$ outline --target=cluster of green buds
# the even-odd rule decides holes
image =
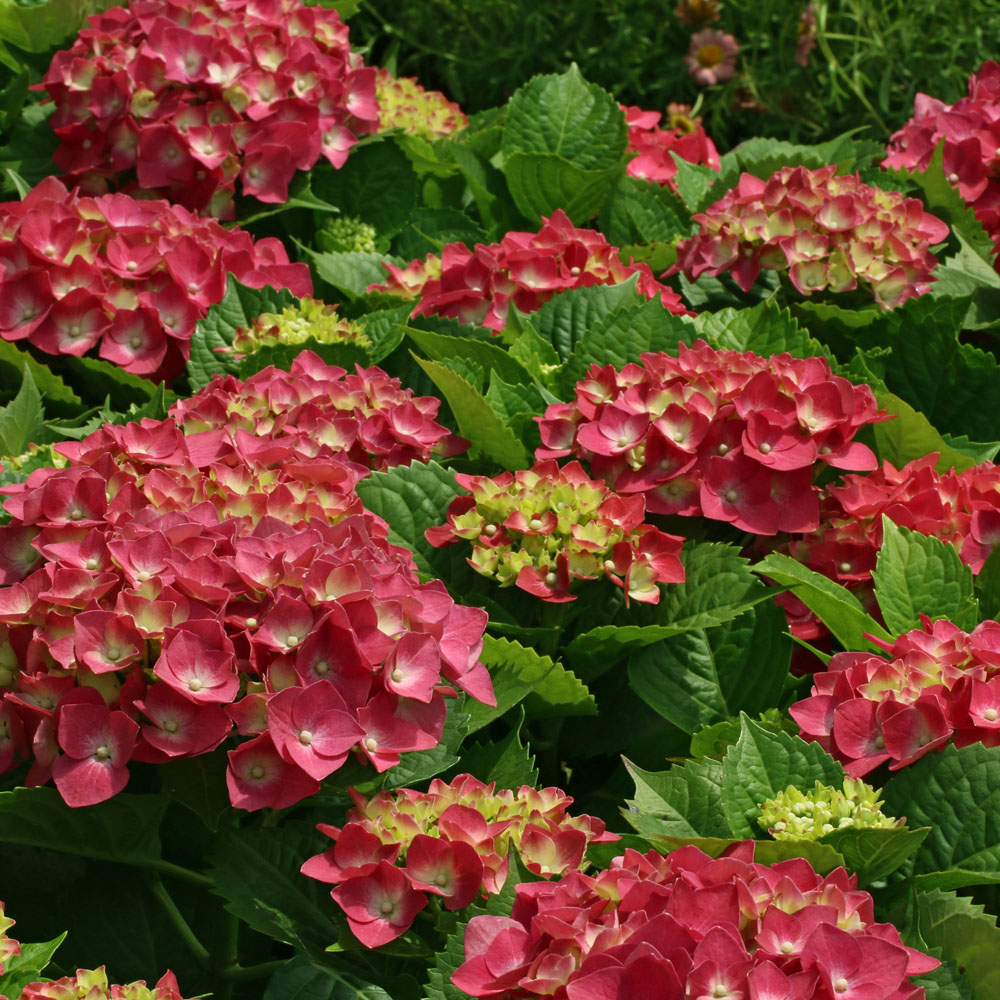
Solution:
[[[376,77],[376,93],[379,112],[379,132],[399,129],[408,134],[419,136],[428,141],[451,136],[467,127],[468,119],[460,107],[439,91],[427,91],[413,78],[396,78],[387,69],[379,68]]]
[[[334,307],[310,298],[304,298],[295,305],[287,307],[279,314],[265,313],[256,318],[252,327],[238,330],[231,345],[215,349],[220,353],[227,353],[241,358],[264,347],[282,344],[303,344],[311,340],[324,344],[345,343],[364,348],[371,347],[371,341],[365,333],[365,323],[340,317]]]
[[[30,473],[39,468],[64,468],[68,463],[65,457],[53,451],[50,444],[37,445],[32,443],[25,452],[16,456],[0,456],[0,485],[24,481]],[[0,524],[6,520],[4,513],[0,510]]]
[[[342,215],[334,215],[327,218],[321,227],[316,231],[315,238],[317,246],[322,250],[328,252],[376,252],[377,231],[374,226],[357,217]]]
[[[883,802],[878,798],[880,791],[860,780],[845,778],[842,791],[816,781],[814,790],[805,793],[793,786],[762,803],[760,821],[776,840],[817,840],[836,830],[847,828],[880,829],[901,825],[902,821],[885,815],[881,810]]]
[[[539,462],[532,468],[494,478],[456,474],[457,483],[473,495],[458,497],[449,505],[446,524],[430,528],[425,533],[429,543],[439,548],[463,540],[474,543],[470,563],[479,573],[496,579],[500,586],[516,586],[547,601],[558,603],[576,599],[570,590],[574,580],[606,577],[625,590],[626,598],[657,604],[660,595],[658,584],[684,581],[684,571],[679,558],[683,540],[644,523],[645,505],[642,495],[619,496],[600,481],[591,480],[576,461],[559,468],[554,460]]]

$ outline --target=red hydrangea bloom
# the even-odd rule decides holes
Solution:
[[[354,415],[359,399],[374,409],[397,404],[400,386],[377,369],[364,370],[345,386],[344,372],[305,352],[287,373],[265,368],[246,385],[224,378],[174,408],[168,420],[105,426],[82,440],[58,446],[69,465],[35,470],[25,482],[4,488],[9,523],[0,527],[0,548],[21,552],[27,539],[36,558],[8,557],[0,565],[0,769],[11,770],[20,758],[34,760],[26,784],[53,782],[69,805],[87,805],[113,796],[127,783],[129,760],[157,763],[212,752],[236,729],[250,739],[229,753],[228,785],[232,804],[245,809],[283,808],[310,794],[353,753],[382,771],[398,763],[400,753],[436,747],[446,718],[445,699],[461,690],[481,701],[495,703],[488,672],[479,661],[487,613],[455,604],[440,581],[421,584],[409,551],[389,544],[386,523],[364,510],[354,487],[370,468],[423,455],[447,433],[426,417],[381,425],[369,444]],[[342,421],[338,435],[316,431]]]
[[[924,211],[919,200],[862,183],[859,175],[837,175],[835,165],[812,170],[801,167],[784,167],[765,181],[744,172],[737,186],[695,218],[701,230],[679,244],[676,268],[692,280],[705,273],[716,275],[728,271],[745,292],[753,285],[762,269],[786,271],[797,291],[807,296],[819,291],[845,292],[867,284],[879,304],[888,310],[927,292],[937,260],[928,248],[945,240],[950,230],[946,223]]]
[[[89,1000],[183,1000],[176,977],[168,970],[153,987],[147,987],[143,980],[123,985],[109,984],[105,966],[92,970],[78,969],[75,975],[66,976],[54,981],[34,982],[26,985],[17,1000],[67,1000],[78,997],[85,997]]]
[[[240,179],[243,193],[269,203],[288,200],[288,184],[297,170],[309,170],[323,155],[335,168],[342,165],[359,134],[376,131],[375,74],[348,45],[348,30],[335,10],[305,5],[298,0],[142,0],[92,17],[71,49],[57,53],[40,85],[57,104],[51,123],[62,143],[53,157],[69,179],[95,194],[110,189],[154,190],[198,213],[232,219],[235,182]]]
[[[684,113],[691,110],[678,105],[668,108],[669,124],[665,129],[660,126],[661,113],[652,111],[646,111],[634,106],[622,106],[628,127],[628,151],[637,154],[628,162],[627,175],[668,186],[677,194],[675,178],[678,169],[672,153],[691,163],[705,165],[717,171],[720,167],[720,159],[715,145],[705,132],[699,119],[692,119]]]
[[[800,857],[769,866],[754,862],[754,843],[748,841],[730,848],[718,860],[689,845],[665,855],[629,849],[606,870],[591,876],[574,871],[557,881],[520,884],[510,916],[476,916],[469,922],[465,936],[465,961],[451,977],[455,986],[473,997],[533,998],[541,994],[557,1000],[658,1000],[665,997],[718,998],[722,1000],[826,1000],[839,996],[870,1000],[924,1000],[924,989],[909,984],[910,977],[934,970],[940,962],[904,945],[894,925],[874,923],[873,901],[842,868],[822,878]]]
[[[646,262],[622,264],[617,250],[597,231],[575,227],[563,210],[556,210],[537,233],[508,232],[498,244],[477,244],[472,251],[463,243],[446,244],[439,258],[431,254],[425,262],[413,261],[404,270],[384,263],[390,277],[385,283],[369,285],[368,290],[421,299],[411,315],[446,315],[498,331],[504,329],[510,303],[525,312],[535,311],[559,291],[601,284],[618,284],[638,274],[638,291],[648,299],[659,298],[665,308],[675,314],[691,315],[675,291],[657,281]]]
[[[450,101],[442,92],[425,90],[415,78],[396,77],[387,68],[376,69],[376,92],[379,116],[379,132],[398,130],[419,136],[429,141],[450,136],[465,129],[468,124],[468,118],[457,103]]]
[[[357,368],[355,374],[324,364],[313,352],[302,352],[289,373],[270,368],[243,381],[231,377],[215,379],[193,397],[177,401],[171,413],[187,434],[221,430],[236,441],[247,435],[289,447],[303,460],[335,455],[380,471],[396,465],[455,455],[468,447],[468,443],[435,421],[441,401],[434,397],[417,396],[379,368]]]
[[[495,783],[487,785],[466,773],[447,784],[436,778],[425,793],[407,789],[378,793],[369,800],[351,790],[355,805],[342,829],[322,824],[317,828],[332,839],[336,845],[304,862],[301,871],[309,877],[335,886],[330,895],[344,911],[353,934],[368,947],[377,947],[403,934],[431,894],[440,896],[447,910],[461,909],[485,893],[501,891],[508,875],[508,851],[513,845],[530,871],[551,878],[582,867],[587,844],[618,840],[596,816],[567,814],[573,799],[554,787],[537,790],[529,786],[496,792]]]
[[[937,454],[932,454],[897,469],[888,462],[866,476],[847,475],[821,493],[821,520],[816,530],[792,539],[781,549],[812,569],[848,587],[877,615],[870,579],[882,541],[882,515],[888,516],[895,524],[954,544],[965,564],[977,575],[1000,539],[1000,467],[988,462],[960,473],[950,470],[942,474],[936,471]],[[809,640],[825,633],[821,624],[797,599],[781,595],[795,635]]]
[[[1000,64],[991,60],[970,76],[967,95],[951,105],[919,92],[915,99],[913,117],[891,137],[888,155],[883,162],[884,167],[922,171],[927,168],[937,146],[943,141],[943,170],[950,184],[956,187],[982,224],[996,246],[1000,246],[1000,181],[997,170],[1000,141]]]
[[[8,341],[24,341],[46,353],[82,355],[92,351],[129,372],[161,381],[179,373],[189,355],[190,339],[196,323],[225,293],[228,272],[246,285],[285,287],[299,296],[311,294],[311,280],[306,265],[290,262],[282,243],[273,237],[256,241],[240,229],[227,230],[213,220],[198,218],[186,209],[163,201],[137,200],[125,194],[85,196],[48,177],[31,190],[23,201],[0,203],[0,231],[6,240],[0,250],[0,337]]]
[[[815,674],[810,695],[789,708],[805,739],[817,742],[844,763],[845,769],[852,777],[861,777],[884,762],[896,771],[952,740],[958,747],[980,741],[987,746],[1000,746],[1000,623],[985,620],[968,634],[947,620],[933,621],[921,615],[923,628],[912,630],[890,644],[879,642],[889,657],[848,651],[832,656],[825,671]]]
[[[683,540],[644,523],[645,505],[642,496],[618,497],[603,482],[590,480],[577,461],[560,467],[552,460],[537,463],[532,469],[506,473],[496,478],[455,474],[459,484],[473,495],[456,497],[447,508],[447,524],[427,529],[425,536],[436,548],[467,539],[473,543],[473,554],[467,561],[481,574],[497,579],[501,586],[514,585],[549,602],[568,602],[577,598],[570,590],[574,580],[605,577],[624,589],[626,598],[657,604],[660,596],[658,583],[680,583],[685,575],[679,558]]]
[[[621,370],[594,364],[576,387],[574,402],[551,405],[539,420],[542,444],[535,458],[557,458],[576,454],[588,460],[591,471],[624,495],[643,494],[649,512],[706,516],[757,534],[810,530],[819,523],[819,503],[812,482],[816,464],[859,470],[875,469],[877,460],[871,450],[853,438],[861,427],[885,419],[868,385],[857,386],[832,372],[824,358],[795,359],[785,354],[765,358],[748,352],[716,351],[699,339],[691,347],[681,344],[676,357],[663,353],[641,355],[641,365],[630,363]]]

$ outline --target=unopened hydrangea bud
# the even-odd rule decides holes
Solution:
[[[341,215],[335,215],[330,217],[316,233],[316,242],[320,249],[329,252],[375,252],[377,235],[375,227],[356,217]]]
[[[776,840],[818,840],[834,830],[847,828],[880,829],[901,825],[901,821],[885,815],[881,811],[882,801],[878,798],[879,792],[860,780],[845,778],[842,791],[816,781],[813,791],[804,793],[793,785],[761,804],[760,824],[766,827]]]
[[[264,313],[256,318],[252,327],[237,331],[231,346],[223,350],[217,348],[218,353],[230,353],[241,357],[265,347],[283,344],[291,345],[302,344],[312,340],[325,344],[348,343],[367,348],[372,343],[364,331],[365,323],[342,318],[331,305],[306,297],[296,305],[286,307],[280,314]]]

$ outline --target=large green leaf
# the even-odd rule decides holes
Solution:
[[[484,373],[496,372],[504,381],[516,385],[531,384],[531,376],[524,366],[496,343],[488,341],[474,339],[469,336],[454,336],[405,326],[404,331],[407,337],[416,344],[427,357],[448,367],[455,358],[468,361],[480,367]]]
[[[633,654],[628,665],[629,683],[642,700],[679,729],[692,734],[713,723],[722,721],[743,711],[755,715],[778,702],[788,671],[792,645],[784,633],[787,627],[784,613],[772,602],[764,602],[734,619],[709,629],[699,629],[668,638]]]
[[[168,802],[161,796],[122,794],[93,806],[77,809],[67,806],[54,788],[37,787],[32,789],[20,788],[0,793],[0,842],[27,845],[89,858],[145,867],[162,867],[159,834],[159,826]]]
[[[849,871],[856,874],[862,887],[884,878],[896,870],[911,856],[916,852],[929,832],[929,828],[913,829],[902,827],[871,829],[847,827],[823,836],[821,842],[832,847],[844,857]]]
[[[668,187],[634,177],[627,176],[619,179],[601,215],[601,228],[613,245],[620,247],[636,244],[669,243],[690,234],[692,222],[690,214],[677,195]]]
[[[438,744],[426,750],[402,753],[400,762],[386,773],[383,784],[384,788],[412,787],[451,768],[459,762],[461,745],[469,732],[469,717],[460,702],[450,702],[444,727]]]
[[[811,790],[816,782],[841,788],[844,780],[844,769],[816,743],[809,743],[785,733],[771,731],[757,725],[745,716],[741,716],[741,738],[729,749],[723,762],[723,807],[733,833],[738,837],[754,837],[759,829],[757,825],[761,804],[793,785],[801,789]]]
[[[216,853],[209,859],[212,866],[209,875],[214,885],[214,891],[225,899],[227,909],[260,933],[311,954],[320,954],[337,934],[332,918],[334,910],[326,887],[301,875],[299,868],[311,856],[325,850],[330,843],[310,825],[288,824],[267,829],[230,831],[218,839]]]
[[[418,359],[419,364],[443,394],[457,421],[459,432],[471,442],[472,457],[481,457],[502,467],[513,469],[526,468],[531,462],[524,446],[476,388],[462,375],[441,363]]]
[[[746,560],[735,546],[717,543],[686,543],[681,556],[686,578],[683,583],[662,585],[660,602],[656,605],[633,606],[616,617],[624,623],[598,626],[577,636],[565,650],[568,661],[588,681],[610,669],[627,653],[684,632],[709,628],[734,619],[767,598],[770,593],[753,575]]]
[[[0,454],[11,456],[18,456],[25,452],[31,443],[39,444],[44,442],[47,437],[42,399],[28,366],[24,366],[19,390],[11,402],[0,409]]]
[[[897,526],[883,515],[883,540],[873,575],[876,597],[888,629],[897,635],[920,626],[920,615],[925,614],[933,618],[948,618],[963,628],[971,630],[979,622],[978,607],[974,594],[972,570],[962,562],[958,552],[952,544]]]
[[[0,7],[0,40],[28,53],[44,53],[56,47],[63,41],[71,37],[83,25],[85,17],[95,10],[93,0],[47,0],[42,4],[24,5],[6,0]]]
[[[316,961],[305,955],[297,955],[280,968],[272,977],[263,993],[262,1000],[395,1000],[382,987],[366,982]]]
[[[25,368],[31,373],[32,380],[44,399],[49,410],[65,417],[77,414],[83,407],[81,399],[59,376],[53,373],[49,367],[36,361],[27,351],[23,351],[11,342],[0,340],[0,386],[12,387],[22,381]]]
[[[630,824],[643,835],[731,838],[731,833],[722,804],[723,786],[722,764],[709,758],[674,766],[663,772],[648,772],[626,759],[624,763],[635,784],[634,798],[627,801],[628,809],[622,812]]]
[[[919,932],[922,939],[932,948],[940,948],[942,957],[954,961],[973,990],[976,1000],[986,1000],[1000,995],[1000,932],[995,915],[985,912],[983,906],[950,892],[934,891],[918,894],[916,902]]]
[[[251,327],[255,319],[263,313],[278,313],[298,300],[286,290],[276,290],[269,286],[262,289],[254,289],[244,286],[229,274],[225,294],[222,300],[211,307],[205,317],[197,323],[191,342],[191,352],[187,370],[189,380],[193,389],[197,390],[208,384],[214,375],[236,374],[241,363],[230,356],[217,353],[215,348],[231,346],[237,331]]]
[[[799,357],[828,355],[827,350],[800,327],[788,309],[782,309],[772,300],[766,300],[751,307],[738,309],[730,308],[699,314],[693,322],[695,333],[715,348],[744,352],[751,351],[764,357],[787,352]]]
[[[845,588],[825,576],[809,569],[794,559],[781,553],[771,553],[753,567],[754,571],[787,588],[810,608],[847,650],[863,650],[871,648],[865,632],[889,641],[894,638],[866,612],[856,597]]]
[[[930,753],[894,776],[884,787],[886,810],[896,816],[906,816],[910,827],[930,827],[931,831],[916,854],[913,871],[918,882],[939,887],[954,887],[985,882],[1000,882],[1000,747],[987,748],[977,743],[958,749],[951,745],[938,752]]]
[[[3,973],[0,977],[0,995],[16,999],[29,983],[37,982],[44,979],[42,974],[50,962],[56,950],[66,937],[66,931],[48,942],[36,943],[20,942],[20,952],[6,959],[2,964]]]
[[[496,782],[497,788],[515,791],[523,785],[536,786],[539,772],[535,766],[535,759],[529,748],[522,744],[520,733],[524,718],[523,709],[516,723],[505,737],[496,742],[477,742],[466,747],[463,751],[461,769],[487,783]]]
[[[616,182],[623,174],[625,165],[599,170],[586,170],[560,156],[548,153],[528,153],[514,152],[505,159],[504,171],[512,198],[520,211],[528,217],[549,217],[556,209],[562,209],[575,224],[582,224],[601,210]]]
[[[402,268],[407,262],[388,254],[366,251],[352,251],[321,253],[312,252],[304,248],[317,275],[336,289],[346,294],[352,299],[363,298],[368,295],[368,287],[373,284],[382,284],[388,279],[388,273],[382,263],[389,263]]]

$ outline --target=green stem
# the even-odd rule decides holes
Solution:
[[[211,888],[215,885],[211,878],[203,874],[172,863],[161,858],[142,866],[154,871],[169,876],[178,880],[200,888]]]
[[[210,953],[200,941],[176,905],[173,899],[167,891],[158,875],[151,875],[150,884],[154,896],[163,908],[168,918],[200,964],[206,965],[210,964]]]
[[[286,964],[286,960],[277,960],[247,967],[235,964],[221,970],[220,975],[224,980],[230,980],[235,982],[250,981],[269,977],[279,970]]]
[[[239,918],[228,911],[223,911],[215,964],[223,980],[223,985],[216,995],[221,1000],[230,1000],[236,979],[240,977],[232,974],[233,970],[240,969],[238,958],[238,945],[240,926]]]

